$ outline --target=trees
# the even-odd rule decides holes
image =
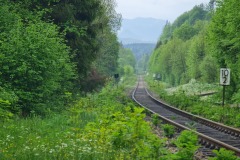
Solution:
[[[126,74],[130,74],[134,73],[135,65],[136,65],[136,61],[134,56],[131,50],[130,49],[126,49],[122,47],[121,46],[119,53],[119,57],[118,61],[119,67],[119,74],[122,75]]]
[[[33,21],[30,21],[26,24],[22,22],[23,20],[11,7],[4,5],[1,10],[1,14],[10,18],[3,19],[0,21],[8,27],[2,29],[1,36],[0,54],[1,58],[0,63],[2,67],[0,81],[2,86],[13,91],[17,95],[18,99],[17,105],[21,108],[23,113],[28,113],[33,110],[38,112],[43,112],[49,109],[58,109],[52,107],[61,107],[64,103],[65,92],[71,91],[71,81],[74,77],[74,64],[70,63],[69,48],[64,43],[63,37],[59,34],[57,26],[49,23],[44,22],[37,18]],[[12,23],[10,30],[9,28],[8,23]]]
[[[215,74],[216,68],[216,63],[209,54],[209,50],[206,47],[206,34],[207,26],[209,18],[209,12],[204,5],[200,5],[193,8],[193,9],[181,15],[171,24],[167,23],[164,29],[157,46],[154,52],[150,58],[149,68],[152,73],[160,73],[163,81],[165,81],[173,85],[177,85],[188,82],[191,79],[195,79],[210,82],[214,82],[216,79],[217,71]],[[211,71],[207,71],[205,70],[207,66],[211,68]],[[206,65],[207,62],[211,62],[213,64]],[[208,78],[212,76],[212,79]]]
[[[115,34],[111,32],[103,31],[107,33],[105,34],[101,34],[99,37],[101,40],[102,45],[98,53],[98,55],[94,61],[91,65],[91,71],[92,72],[88,73],[87,78],[83,79],[81,82],[81,89],[88,92],[94,90],[98,89],[99,87],[103,86],[107,78],[112,76],[117,72],[118,64],[119,44],[117,40],[117,38]]]
[[[107,41],[101,38],[110,37],[113,31],[117,30],[120,20],[119,15],[114,12],[114,0],[86,0],[68,1],[60,0],[60,1],[51,6],[52,11],[49,15],[55,24],[62,27],[60,28],[66,32],[67,45],[71,47],[72,51],[71,54],[72,58],[72,62],[76,63],[78,76],[78,81],[76,82],[77,88],[83,87],[81,81],[87,78],[88,73],[91,69],[92,62],[99,56],[102,49],[102,47],[108,47],[104,43]],[[118,41],[115,39],[111,39],[116,43]],[[103,36],[104,34],[110,36]],[[107,42],[111,43],[110,41]]]
[[[99,22],[100,16],[104,15],[103,14],[103,9],[101,5],[101,1],[97,0],[87,0],[67,1],[61,0],[48,7],[53,11],[46,16],[50,16],[50,20],[52,19],[54,23],[61,27],[61,30],[67,32],[65,37],[67,41],[67,45],[70,46],[71,50],[70,54],[72,58],[72,62],[76,63],[77,67],[77,77],[76,87],[79,89],[81,85],[81,81],[85,78],[91,67],[91,63],[95,60],[100,47],[98,38],[97,40],[97,35],[103,28],[103,24]]]
[[[117,39],[111,38],[111,34],[116,35],[116,31],[119,29],[121,21],[121,15],[117,14],[114,8],[116,4],[115,0],[77,0],[73,1],[61,0],[52,0],[36,1],[24,0],[26,1],[10,0],[12,1],[20,3],[22,8],[26,8],[32,12],[42,12],[42,19],[46,22],[52,22],[60,27],[60,32],[66,33],[65,36],[66,43],[71,49],[69,53],[72,62],[76,64],[77,73],[77,77],[75,83],[75,87],[77,93],[81,88],[81,90],[88,87],[83,85],[85,85],[86,79],[91,78],[91,74],[94,70],[92,63],[97,59],[102,56],[102,50],[109,45],[104,43],[117,43]],[[107,39],[110,38],[111,41]]]
[[[148,63],[150,55],[148,54],[144,54],[138,62],[137,65],[137,69],[139,73],[143,73],[147,71]]]
[[[154,51],[153,55],[151,56],[150,63],[150,69],[153,73],[157,74],[161,74],[162,80],[167,82],[173,85],[175,85],[179,84],[184,81],[186,72],[186,65],[185,61],[186,55],[186,46],[182,40],[177,38],[174,38],[166,44],[162,45],[161,46],[161,47]]]
[[[180,27],[175,29],[174,34],[173,32],[174,37],[176,37],[180,39],[185,40],[185,41],[188,40],[193,37],[196,33],[195,29],[187,22],[185,22],[185,23],[180,26]]]
[[[188,51],[186,61],[188,69],[188,71],[187,72],[189,77],[199,80],[201,77],[202,76],[200,70],[199,66],[200,62],[202,62],[204,58],[206,53],[205,52],[205,34],[203,33],[199,34],[199,35],[192,38]]]
[[[47,110],[58,110],[68,101],[65,99],[73,93],[78,93],[84,89],[84,86],[89,86],[88,82],[92,81],[91,77],[100,73],[106,76],[110,76],[117,68],[118,48],[118,44],[115,32],[119,26],[120,18],[114,9],[114,0],[78,0],[74,1],[56,0],[33,1],[27,0],[23,1],[15,0],[0,0],[0,32],[0,64],[2,67],[0,74],[0,88],[3,88],[5,96],[0,90],[0,100],[6,101],[6,95],[16,95],[17,98],[13,100],[9,99],[10,103],[15,104],[21,109],[23,113],[29,114],[32,110],[38,113],[43,113]],[[109,57],[107,62],[102,61],[105,57]]]
[[[222,1],[217,1],[217,8],[212,20],[210,24],[208,38],[210,46],[212,46],[211,50],[212,54],[218,61],[218,65],[221,67],[226,67],[231,68],[231,87],[230,96],[237,92],[239,93],[240,86],[238,85],[240,73],[240,64],[239,57],[240,45],[239,41],[240,37],[240,29],[239,25],[240,21],[239,10],[240,8],[239,1],[235,0],[226,0]]]

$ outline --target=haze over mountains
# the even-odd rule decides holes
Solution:
[[[137,18],[133,19],[123,19],[122,24],[121,30],[118,33],[118,37],[120,42],[122,42],[125,46],[125,44],[140,43],[152,43],[156,44],[159,38],[166,23],[166,20],[157,19],[151,18]]]

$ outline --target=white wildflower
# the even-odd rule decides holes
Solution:
[[[65,143],[61,143],[62,147],[67,147],[67,144]]]

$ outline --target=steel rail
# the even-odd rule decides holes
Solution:
[[[208,136],[204,134],[191,129],[183,125],[163,116],[156,112],[151,109],[137,100],[135,96],[136,92],[139,87],[139,80],[137,84],[137,85],[132,94],[132,99],[141,106],[150,112],[153,113],[157,114],[160,118],[166,122],[171,124],[182,130],[189,130],[195,133],[199,136],[199,141],[201,144],[206,146],[212,149],[226,148],[226,149],[234,151],[237,156],[240,156],[240,149],[225,143],[221,141]],[[160,105],[165,108],[175,113],[188,118],[194,121],[215,129],[219,131],[219,132],[223,132],[236,137],[240,137],[240,130],[221,124],[192,114],[185,111],[180,110],[165,103],[157,99],[150,94],[148,90],[144,87],[146,93],[148,97],[150,97],[154,102],[160,106]]]

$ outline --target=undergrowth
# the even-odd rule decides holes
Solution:
[[[31,117],[24,119],[17,118],[11,121],[2,122],[0,130],[0,159],[3,160],[41,160],[54,159],[61,160],[70,159],[93,160],[110,160],[114,159],[118,160],[122,159],[126,160],[137,159],[167,159],[172,154],[166,147],[167,138],[160,138],[153,133],[149,123],[144,120],[145,116],[144,109],[136,107],[130,99],[124,93],[125,88],[121,85],[117,86],[111,83],[104,88],[100,93],[90,94],[85,97],[81,98],[72,106],[66,111],[60,114],[49,113],[46,117],[42,118],[32,114]],[[191,152],[189,156],[193,156]]]

